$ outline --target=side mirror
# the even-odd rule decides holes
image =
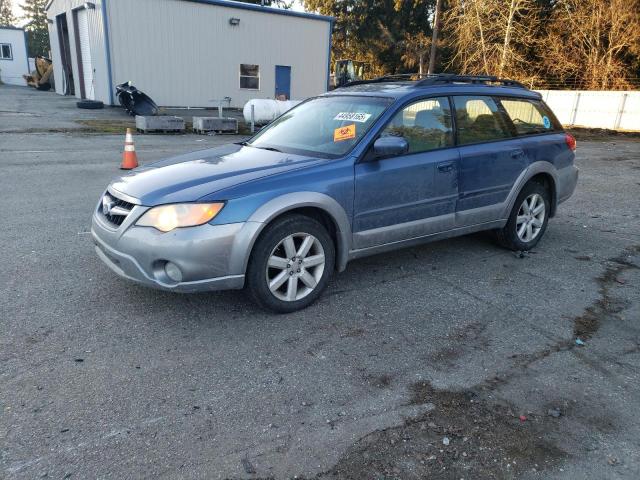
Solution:
[[[405,138],[396,136],[386,136],[378,138],[374,143],[373,148],[374,157],[377,158],[398,156],[407,153],[409,149],[409,145]]]

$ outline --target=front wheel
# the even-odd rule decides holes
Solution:
[[[535,247],[546,231],[550,209],[550,202],[549,193],[544,186],[536,182],[527,183],[518,196],[505,227],[497,232],[498,239],[504,247],[517,251],[528,251]]]
[[[308,306],[318,298],[327,285],[335,264],[335,249],[333,241],[324,226],[315,220],[301,215],[290,215],[277,220],[268,226],[256,243],[253,249],[247,272],[247,285],[251,294],[257,303],[264,308],[280,313],[287,313],[302,309]]]

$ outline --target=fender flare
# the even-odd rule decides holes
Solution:
[[[346,268],[349,252],[351,248],[351,224],[347,214],[341,205],[333,198],[325,194],[317,192],[306,191],[285,194],[274,198],[261,206],[251,215],[247,221],[260,226],[253,231],[252,237],[249,242],[243,270],[246,271],[250,255],[256,240],[268,224],[275,218],[289,211],[307,207],[317,208],[325,212],[332,220],[336,228],[336,269],[341,272]]]
[[[507,198],[505,208],[500,218],[508,218],[510,213],[521,190],[528,181],[536,175],[543,173],[550,175],[553,182],[553,186],[551,212],[550,217],[554,215],[556,210],[558,193],[557,189],[558,183],[558,174],[553,164],[545,161],[537,161],[529,165],[530,166],[524,171],[523,171],[514,184],[512,189]]]

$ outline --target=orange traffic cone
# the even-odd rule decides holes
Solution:
[[[124,152],[123,153],[123,159],[120,168],[124,170],[128,170],[136,168],[138,165],[137,156],[135,151],[135,147],[132,134],[130,128],[127,128],[126,132]]]

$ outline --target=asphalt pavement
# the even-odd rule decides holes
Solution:
[[[289,315],[272,315],[256,308],[243,291],[185,295],[150,290],[119,279],[96,257],[89,232],[91,213],[106,185],[118,171],[124,136],[5,129],[0,138],[0,475],[8,479],[59,478],[284,478],[320,476],[330,478],[640,478],[640,140],[613,137],[578,142],[579,187],[575,195],[560,207],[538,248],[522,256],[499,248],[489,234],[477,234],[358,260],[334,278],[324,296],[309,309]],[[142,163],[238,139],[226,136],[137,136],[136,147]],[[14,103],[13,118],[26,107]]]

